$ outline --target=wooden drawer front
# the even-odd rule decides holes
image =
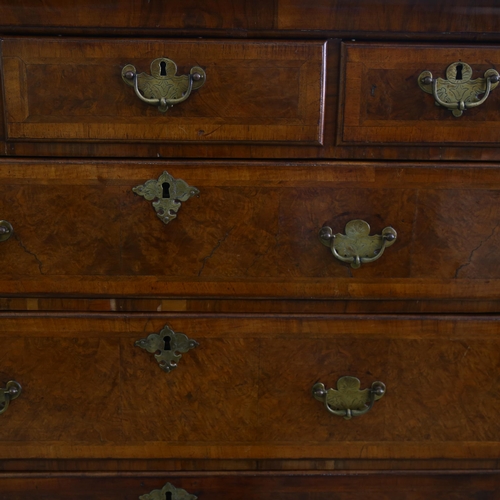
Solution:
[[[474,145],[497,146],[499,137],[497,128],[500,117],[500,89],[492,90],[486,101],[480,106],[466,110],[461,117],[454,117],[450,111],[436,105],[434,97],[419,88],[418,77],[423,71],[430,71],[434,78],[446,78],[446,68],[457,60],[469,64],[473,71],[472,79],[482,78],[488,69],[500,69],[500,48],[489,46],[476,47],[458,46],[440,47],[425,45],[378,44],[346,43],[343,48],[344,70],[344,88],[343,92],[344,106],[340,143],[363,145],[369,143],[377,144],[448,145]]]
[[[34,490],[39,498],[71,498],[77,500],[135,500],[152,491],[161,489],[167,482],[179,489],[183,489],[200,500],[219,500],[223,498],[245,500],[288,500],[292,498],[313,498],[317,500],[331,500],[334,493],[336,500],[363,500],[367,498],[409,500],[426,500],[430,498],[452,498],[458,500],[482,498],[497,499],[500,491],[500,481],[498,472],[483,473],[463,471],[459,473],[454,472],[378,473],[363,472],[341,473],[307,473],[296,472],[292,474],[275,472],[243,474],[225,473],[199,474],[194,476],[180,473],[159,475],[147,474],[73,474],[69,473],[41,474],[0,474],[0,499],[5,500],[25,500]]]
[[[6,135],[8,140],[71,141],[231,142],[310,144],[320,144],[322,140],[325,42],[208,41],[166,40],[109,40],[13,39],[2,41],[3,58],[2,62],[6,101]],[[184,102],[163,113],[155,106],[141,102],[132,88],[124,83],[120,72],[126,64],[133,64],[139,73],[149,73],[152,60],[167,56],[178,65],[178,75],[188,74],[192,66],[200,66],[206,71],[206,83]]]
[[[7,314],[1,316],[2,359],[0,381],[17,380],[24,390],[2,416],[0,458],[216,458],[221,459],[366,458],[443,458],[500,459],[497,386],[500,382],[500,325],[498,317],[360,317],[264,316],[168,315],[88,316],[36,315],[25,317]],[[387,386],[386,394],[369,412],[350,421],[330,414],[322,403],[312,397],[312,386],[319,382],[335,389],[338,378],[349,375],[360,379],[362,389],[379,380]],[[153,355],[133,344],[162,328],[167,324],[200,344],[184,354],[171,373],[163,373]]]
[[[500,179],[497,168],[446,168],[352,164],[341,165],[213,163],[190,165],[172,162],[106,162],[95,164],[77,162],[0,162],[0,217],[14,226],[14,236],[0,244],[0,288],[3,294],[71,294],[135,296],[156,295],[210,297],[412,298],[429,299],[455,298],[496,299],[500,297],[499,227]],[[371,234],[380,234],[384,227],[391,226],[398,232],[397,241],[378,260],[355,269],[336,259],[317,237],[322,226],[330,226],[335,233],[343,233],[347,222],[360,218],[371,224]],[[151,202],[131,191],[133,187],[157,178],[164,170],[200,190],[200,195],[183,202],[175,219],[166,225],[157,217]]]

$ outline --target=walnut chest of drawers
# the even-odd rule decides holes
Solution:
[[[0,171],[0,500],[43,498],[177,500],[192,499],[355,499],[500,498],[500,396],[500,131],[500,47],[495,2],[320,0],[141,2],[77,2],[23,0],[0,3],[1,74]]]

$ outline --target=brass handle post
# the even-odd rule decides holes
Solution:
[[[9,222],[4,220],[0,220],[0,242],[8,240],[12,235],[14,231],[12,226]]]
[[[15,399],[20,395],[22,390],[21,386],[18,382],[14,381],[8,381],[5,388],[0,388],[0,414],[4,413],[8,408],[11,401]]]

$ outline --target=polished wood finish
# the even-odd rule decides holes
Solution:
[[[94,32],[116,33],[131,32],[155,32],[163,36],[172,34],[171,30],[180,33],[190,32],[195,35],[208,31],[218,33],[224,33],[231,38],[244,36],[247,31],[274,29],[275,23],[275,0],[256,1],[240,0],[189,0],[179,3],[158,4],[154,3],[139,4],[133,0],[99,2],[95,0],[87,1],[83,10],[76,1],[51,0],[50,8],[35,1],[25,0],[16,4],[4,3],[0,6],[0,28],[2,32],[31,30],[43,33],[78,32],[90,29]]]
[[[22,383],[23,393],[0,418],[0,499],[51,498],[136,498],[170,481],[204,499],[312,499],[499,499],[500,434],[498,392],[500,367],[499,150],[496,143],[498,88],[484,105],[455,119],[418,88],[416,77],[426,68],[441,77],[449,63],[462,58],[478,74],[495,65],[500,41],[494,0],[316,0],[217,0],[173,2],[20,0],[0,3],[0,77],[0,218],[12,221],[16,233],[0,246],[0,386],[13,378]],[[172,57],[183,74],[196,64],[207,69],[207,84],[165,115],[141,102],[121,79],[121,68],[128,62],[147,73],[152,58]],[[337,261],[317,237],[323,224],[340,233],[352,218],[366,219],[375,234],[389,224],[398,231],[398,240],[378,261],[355,270]],[[387,393],[365,416],[348,421],[330,414],[310,393],[317,381],[331,387],[344,375],[358,376],[364,388],[379,379],[387,384]],[[130,191],[165,170],[199,188],[200,196],[183,203],[176,220],[165,226],[156,216],[151,204]],[[169,375],[161,371],[152,355],[133,344],[166,324],[200,342]]]
[[[473,5],[469,0],[419,0],[398,0],[388,5],[382,0],[357,0],[355,4],[347,0],[318,0],[312,2],[297,0],[190,0],[180,3],[138,3],[131,0],[87,0],[84,9],[74,0],[51,0],[49,4],[43,4],[35,0],[24,0],[16,2],[3,2],[0,6],[0,30],[5,33],[11,32],[65,34],[80,33],[147,34],[153,33],[162,36],[175,36],[180,33],[195,36],[214,35],[233,38],[242,38],[251,36],[307,38],[344,37],[366,37],[384,39],[414,38],[432,40],[440,39],[453,40],[499,40],[495,14],[497,6],[495,0],[476,0]]]
[[[463,458],[500,459],[496,439],[500,431],[494,391],[499,382],[499,317],[481,319],[452,317],[342,316],[169,315],[83,316],[52,314],[23,316],[2,314],[3,357],[0,380],[16,379],[23,387],[23,395],[12,403],[2,420],[0,458],[178,458],[201,459],[207,455],[216,459],[341,458]],[[387,395],[366,415],[349,422],[329,414],[311,395],[312,386],[319,381],[334,387],[338,378],[347,374],[359,377],[364,387],[379,379],[387,385]],[[161,370],[151,354],[133,345],[135,341],[161,329],[166,324],[200,342],[198,347],[183,355],[176,369],[168,375]]]
[[[500,243],[498,207],[500,186],[496,170],[487,166],[472,169],[356,164],[297,165],[232,163],[187,164],[156,162],[110,162],[106,163],[5,161],[0,164],[0,214],[14,226],[15,236],[0,245],[3,262],[0,285],[4,294],[34,293],[110,295],[119,296],[166,295],[180,297],[293,297],[382,299],[392,297],[396,290],[400,299],[471,299],[498,300],[500,296],[500,268],[497,249]],[[355,270],[337,260],[319,240],[318,232],[325,223],[343,234],[346,222],[359,218],[371,223],[373,235],[390,225],[398,231],[398,240],[379,260]],[[200,189],[200,196],[183,202],[176,219],[166,226],[158,219],[150,203],[132,192],[132,187],[159,176],[164,170]],[[474,213],[478,223],[471,227],[468,216]],[[268,287],[271,277],[276,285]]]
[[[495,146],[498,141],[496,126],[499,116],[500,93],[493,89],[483,105],[465,111],[462,117],[455,118],[450,111],[436,105],[433,96],[422,91],[418,86],[418,77],[424,71],[431,71],[434,78],[446,78],[446,68],[454,62],[461,61],[468,63],[474,69],[472,79],[483,78],[485,71],[500,66],[500,48],[487,46],[479,48],[461,45],[444,47],[410,44],[347,44],[343,46],[344,74],[343,98],[344,102],[343,123],[339,133],[339,141],[345,143],[370,144],[457,144],[461,145],[480,144]]]
[[[481,498],[500,499],[500,479],[497,473],[483,473],[475,471],[470,473],[456,472],[441,473],[430,475],[423,472],[394,474],[357,472],[351,473],[304,473],[300,474],[260,473],[178,474],[75,474],[32,475],[20,474],[0,475],[0,500],[24,500],[26,481],[30,483],[39,496],[50,498],[64,498],[68,497],[84,500],[109,500],[136,499],[141,495],[162,487],[167,481],[178,488],[182,488],[201,499],[216,500],[223,498],[236,498],[244,500],[287,500],[294,497],[324,500],[336,499],[343,500],[363,500],[367,498],[409,500],[425,500],[429,498],[450,497],[459,500]]]
[[[325,42],[203,41],[163,40],[27,39],[11,38],[2,41],[2,59],[7,121],[6,135],[9,140],[47,140],[131,142],[241,142],[264,143],[321,144],[323,129],[323,83]],[[178,65],[177,75],[188,74],[192,66],[201,65],[207,76],[204,86],[193,92],[186,101],[163,113],[154,106],[143,103],[121,79],[121,69],[127,64],[133,64],[139,73],[144,72],[149,75],[152,60],[166,55]]]
[[[487,301],[474,299],[464,300],[399,300],[395,301],[379,300],[347,300],[337,299],[333,300],[295,299],[236,299],[180,298],[176,299],[154,298],[90,298],[50,297],[31,297],[21,298],[15,297],[0,297],[0,311],[51,311],[112,312],[171,312],[264,313],[355,314],[390,314],[405,313],[410,314],[431,313],[463,313],[480,314],[500,310],[500,304],[498,300]]]
[[[300,30],[307,29],[310,36],[317,30],[333,35],[346,37],[353,35],[357,37],[405,39],[409,37],[421,38],[434,41],[441,39],[456,40],[473,39],[494,39],[498,37],[498,30],[493,14],[498,6],[495,0],[479,0],[473,3],[468,0],[418,0],[399,0],[388,3],[383,0],[359,0],[354,3],[344,0],[317,0],[313,3],[296,0],[278,0],[278,26],[280,30]]]

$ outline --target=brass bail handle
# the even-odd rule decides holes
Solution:
[[[393,228],[389,226],[383,229],[381,235],[376,235],[370,236],[370,227],[368,223],[362,220],[357,219],[347,223],[345,229],[345,234],[334,234],[331,228],[327,226],[322,227],[319,234],[319,238],[324,245],[330,247],[333,254],[337,259],[343,262],[350,263],[352,268],[359,268],[361,264],[373,262],[380,258],[384,252],[386,248],[391,246],[397,240],[397,233]]]
[[[20,396],[22,390],[21,386],[18,382],[14,381],[8,381],[5,388],[0,388],[0,414],[4,413],[8,409],[10,402]]]
[[[360,390],[360,380],[354,377],[348,376],[343,376],[337,382],[337,389],[326,389],[323,383],[319,383],[315,384],[312,389],[313,397],[324,404],[328,412],[348,420],[354,417],[363,415],[370,411],[376,401],[383,397],[386,391],[386,385],[379,381],[373,382],[370,389]]]
[[[144,73],[138,74],[136,68],[131,64],[125,65],[122,70],[122,78],[125,83],[133,87],[136,95],[142,101],[148,104],[158,106],[159,111],[163,113],[175,105],[184,102],[191,94],[192,90],[196,90],[202,86],[206,80],[206,76],[205,72],[201,67],[195,66],[191,68],[189,75],[176,76],[177,68],[176,63],[170,59],[163,57],[152,61],[150,67],[151,75]]]
[[[13,233],[13,228],[11,224],[7,221],[3,220],[0,220],[0,242],[8,240],[12,235]]]
[[[484,73],[484,77],[471,80],[473,71],[470,65],[461,61],[450,64],[446,70],[446,79],[440,78],[434,78],[430,71],[424,71],[419,75],[418,80],[419,87],[425,92],[433,95],[436,105],[443,107],[451,111],[455,117],[460,117],[465,110],[479,106],[484,103],[489,96],[491,91],[497,87],[500,80],[500,74],[494,69],[489,69]]]

